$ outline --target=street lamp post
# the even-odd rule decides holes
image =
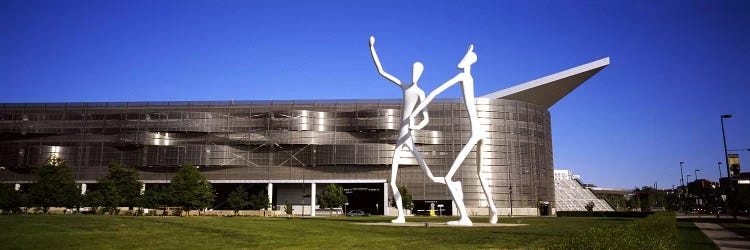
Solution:
[[[510,215],[508,216],[512,217],[513,215],[513,205],[512,192],[513,194],[512,187],[512,183],[509,187],[509,194],[510,210]]]
[[[689,201],[687,203],[688,205],[692,203],[693,202],[689,202],[690,200],[690,188],[688,187],[690,184],[690,175],[687,175],[687,178],[685,180],[685,200]],[[691,209],[694,206],[690,206]]]
[[[721,170],[721,166],[722,162],[718,162],[718,169],[719,175],[719,179],[718,184],[719,182],[719,187],[721,187],[720,179],[723,178],[722,175]]]
[[[684,180],[683,166],[684,162],[681,161],[680,163],[679,161],[681,173],[681,177],[680,182],[681,180],[681,185],[685,185]]]
[[[732,118],[732,114],[725,114],[720,116],[722,131],[723,144],[724,148],[726,166],[729,186],[730,191],[729,194],[729,199],[732,203],[732,213],[735,220],[736,222],[737,218],[736,206],[736,202],[734,199],[734,186],[732,182],[732,178],[728,162],[728,156],[726,142],[725,130],[724,126],[724,122],[723,122],[725,118]]]
[[[696,187],[694,192],[697,199],[698,200],[702,200],[703,192],[704,192],[702,183],[701,181],[701,185],[700,194],[698,191],[698,177],[697,172],[701,170],[695,168],[694,172],[695,176],[694,174],[695,179],[693,180],[697,183],[695,185]],[[697,205],[703,204],[700,202],[696,202]]]
[[[701,170],[696,169],[694,170],[695,176],[694,174],[695,180],[696,182],[698,179],[698,177],[697,172]]]
[[[684,162],[680,161],[682,162],[679,162],[680,166],[681,176],[680,182],[682,187],[686,187],[685,184],[684,179],[683,166]],[[680,210],[684,211],[684,206],[685,204],[684,199],[686,198],[681,196],[684,194],[680,194],[681,205]]]

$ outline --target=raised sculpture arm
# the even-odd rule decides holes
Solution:
[[[401,86],[401,84],[400,80],[386,72],[383,69],[378,56],[375,50],[374,46],[375,40],[374,36],[371,36],[369,41],[369,45],[371,52],[371,54],[377,69],[381,76],[391,81],[397,85]]]
[[[429,122],[429,116],[426,108],[421,111],[423,118],[423,120],[417,125],[412,127],[413,121],[414,120],[410,120],[410,129],[419,130],[420,130],[426,126]],[[418,99],[420,103],[424,102],[425,98],[425,94],[423,93],[419,93],[418,98]],[[417,112],[412,112],[415,113]]]

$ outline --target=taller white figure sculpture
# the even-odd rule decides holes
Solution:
[[[468,216],[463,199],[463,194],[460,190],[460,182],[453,182],[452,178],[472,149],[476,144],[477,174],[489,205],[490,215],[489,222],[493,224],[497,223],[497,212],[489,185],[481,172],[482,164],[482,147],[485,138],[485,134],[479,123],[473,86],[474,82],[471,73],[471,65],[477,61],[477,56],[473,51],[473,45],[471,45],[468,51],[458,65],[458,69],[463,70],[454,77],[440,86],[429,94],[412,113],[409,118],[410,129],[421,129],[424,125],[422,124],[414,125],[414,120],[415,114],[425,109],[428,104],[439,94],[456,83],[461,83],[464,101],[469,116],[471,131],[469,140],[459,153],[445,177],[445,181],[458,208],[460,215],[460,219],[456,221],[451,221],[447,223],[450,225],[472,226],[472,223]]]
[[[394,198],[398,211],[398,217],[391,222],[394,223],[404,223],[405,220],[401,195],[396,184],[396,180],[400,157],[403,147],[407,147],[415,157],[422,169],[432,181],[439,183],[445,183],[444,179],[439,177],[434,177],[424,160],[420,152],[416,149],[412,132],[410,128],[409,118],[413,119],[417,114],[413,112],[415,106],[425,98],[425,93],[416,85],[423,71],[423,65],[419,62],[413,63],[412,79],[411,83],[403,83],[395,77],[384,71],[374,47],[375,38],[371,36],[369,44],[372,57],[376,67],[380,75],[394,83],[403,90],[402,111],[399,133],[392,159],[392,172],[390,181],[390,185],[393,191]],[[419,123],[420,127],[424,127],[428,123],[429,119],[427,111],[422,109],[423,120]]]

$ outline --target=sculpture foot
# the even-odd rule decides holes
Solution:
[[[392,220],[391,219],[391,223],[405,223],[405,218],[402,216],[397,217],[396,219]]]
[[[491,211],[490,214],[489,223],[492,224],[496,224],[498,220],[497,212],[495,211]]]
[[[451,226],[472,226],[473,224],[471,220],[467,217],[462,217],[461,219],[454,221],[448,221],[447,224]]]

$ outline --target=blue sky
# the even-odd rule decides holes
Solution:
[[[750,2],[742,1],[402,1],[177,1],[7,1],[0,1],[0,102],[34,102],[227,100],[400,98],[401,91],[379,76],[372,65],[367,44],[370,34],[377,37],[376,45],[385,69],[401,79],[409,79],[412,62],[421,61],[426,67],[419,85],[428,92],[453,75],[469,44],[473,44],[480,60],[472,67],[478,96],[609,56],[612,64],[551,108],[555,169],[572,169],[587,182],[607,187],[627,188],[658,183],[660,188],[679,184],[679,162],[684,160],[686,175],[699,168],[699,178],[717,179],[717,161],[724,161],[719,116],[725,112],[735,116],[725,121],[729,148],[750,148],[750,82],[747,77],[750,67]],[[750,152],[740,152],[741,162],[750,167]],[[461,93],[454,89],[443,97],[456,97]]]

